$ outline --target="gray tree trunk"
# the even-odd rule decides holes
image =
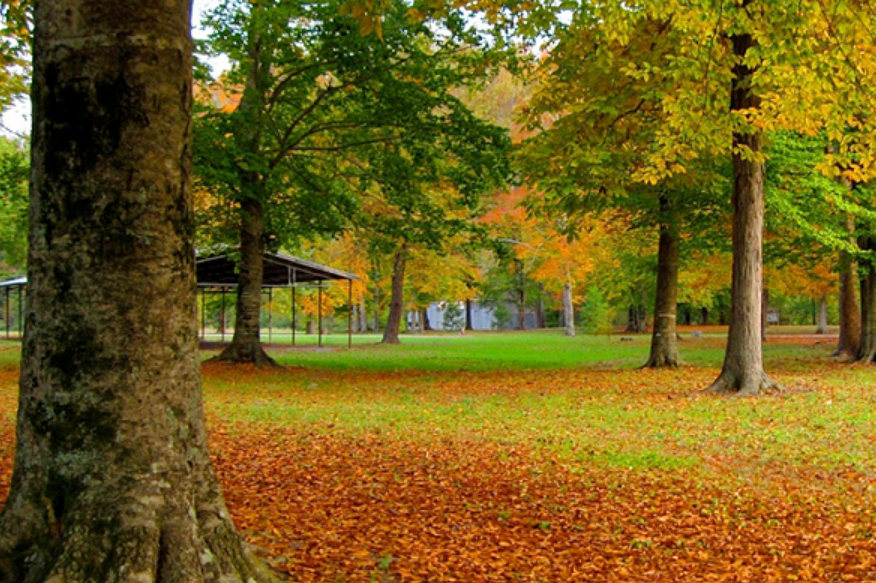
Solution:
[[[754,395],[777,385],[764,371],[762,355],[762,262],[764,203],[764,167],[763,162],[738,153],[733,154],[734,179],[733,203],[733,259],[731,293],[731,315],[727,346],[722,372],[707,391],[741,396]],[[749,49],[757,45],[749,33],[738,33],[731,37],[734,55],[741,60],[734,66],[730,108],[735,111],[760,108],[760,98],[749,89],[754,70],[741,62]],[[735,133],[733,137],[735,149],[742,146],[754,154],[761,153],[761,131],[751,128],[745,133]],[[744,0],[743,8],[750,4],[750,0]]]
[[[563,290],[563,310],[565,331],[565,335],[569,337],[573,337],[576,335],[576,331],[574,314],[573,287],[571,281],[567,280],[564,285]]]
[[[654,368],[679,366],[679,359],[676,325],[677,309],[679,254],[679,243],[678,230],[669,212],[668,200],[661,196],[661,221],[658,250],[657,285],[652,339],[649,359],[644,366]]]
[[[249,554],[230,521],[208,455],[200,393],[190,173],[191,44],[189,33],[190,6],[186,0],[133,0],[124,4],[109,0],[38,0],[34,5],[35,31],[33,95],[34,106],[27,327],[23,346],[15,466],[10,495],[0,517],[0,583],[211,582],[268,582],[274,577]]]
[[[403,314],[404,298],[403,300],[405,269],[407,257],[407,249],[403,244],[395,254],[393,271],[390,310],[384,334],[381,342],[384,344],[400,344],[399,334],[401,321]]]

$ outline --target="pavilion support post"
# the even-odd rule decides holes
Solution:
[[[205,292],[205,288],[202,287],[200,291],[201,301],[201,340],[206,342],[206,309]]]
[[[317,286],[318,284],[318,345],[320,348],[323,346],[322,335],[323,331],[322,316],[322,280],[319,280]]]
[[[222,286],[221,291],[221,312],[220,316],[221,336],[221,341],[224,345],[225,340],[226,326],[226,296],[227,288]]]
[[[352,291],[352,280],[348,280],[348,349],[351,349],[352,345],[352,318],[353,314]]]
[[[269,343],[272,342],[272,333],[273,315],[272,292],[273,288],[268,288],[268,317],[269,339]]]
[[[9,339],[10,337],[10,320],[11,316],[10,301],[10,288],[6,286],[5,291],[5,316],[6,338]]]
[[[291,341],[293,347],[296,343],[296,328],[297,324],[296,317],[296,288],[294,284],[291,288],[292,300],[292,315],[292,320]]]
[[[25,285],[18,286],[18,309],[17,320],[18,334],[20,339],[23,339],[23,296]]]

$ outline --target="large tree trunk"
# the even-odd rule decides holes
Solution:
[[[399,334],[404,302],[403,296],[404,286],[405,269],[407,257],[407,250],[405,245],[402,245],[395,254],[392,278],[392,286],[391,293],[390,310],[387,323],[382,340],[382,344],[400,344]]]
[[[564,328],[565,335],[569,337],[574,337],[576,334],[574,311],[573,292],[572,282],[568,278],[563,287],[563,302]]]
[[[733,166],[734,170],[733,209],[733,259],[731,293],[731,315],[727,346],[722,372],[708,390],[712,392],[733,394],[739,396],[754,395],[777,385],[763,369],[762,348],[762,259],[764,207],[764,163],[758,159],[761,151],[761,131],[755,128],[748,128],[747,132],[734,134]],[[731,96],[731,109],[735,111],[757,109],[760,105],[760,98],[749,89],[754,70],[742,62],[748,50],[757,46],[753,38],[748,32],[732,35],[733,53],[740,61],[735,65]],[[751,0],[744,0],[743,8],[749,4]],[[740,147],[748,151],[742,153],[738,151]]]
[[[656,297],[650,356],[644,367],[676,367],[679,363],[676,324],[679,254],[679,245],[678,230],[673,217],[669,216],[668,199],[661,197],[660,204],[662,217],[659,236]]]
[[[15,465],[10,494],[0,518],[0,583],[104,583],[108,581],[169,582],[268,582],[273,577],[249,554],[230,521],[208,455],[200,393],[190,173],[191,47],[188,1],[136,0],[122,4],[109,0],[44,0],[36,2],[33,92],[34,118],[27,328],[23,347]]]
[[[857,283],[858,275],[857,265],[850,253],[840,252],[839,261],[839,276],[840,280],[839,305],[839,340],[837,348],[832,356],[847,360],[856,358],[860,349],[862,324],[861,319],[861,312],[858,304],[857,295],[858,287]],[[854,220],[850,217],[846,225],[851,235],[854,231]]]
[[[236,363],[252,363],[258,366],[275,365],[274,361],[264,350],[260,341],[260,320],[265,248],[263,238],[263,211],[261,203],[256,200],[244,200],[241,204],[241,257],[234,333],[231,343],[216,359]]]

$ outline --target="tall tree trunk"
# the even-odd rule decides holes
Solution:
[[[465,330],[469,331],[473,330],[472,315],[473,311],[472,302],[470,299],[465,299]]]
[[[819,300],[818,320],[816,334],[826,334],[828,325],[827,308],[827,299],[824,293]]]
[[[359,331],[363,333],[368,332],[368,321],[366,304],[364,294],[361,295],[358,307],[359,327]]]
[[[11,491],[0,518],[0,583],[141,581],[146,582],[268,582],[274,578],[249,554],[230,522],[208,454],[200,390],[193,243],[194,222],[190,186],[191,41],[189,34],[190,5],[187,1],[38,0],[36,4],[33,90],[34,118],[27,326],[23,348],[15,462]]]
[[[678,230],[669,208],[669,202],[666,197],[660,196],[661,221],[658,250],[657,285],[654,318],[650,356],[644,367],[676,367],[679,363],[676,323],[679,258],[679,245]]]
[[[574,337],[576,334],[574,311],[573,292],[572,282],[567,278],[563,288],[563,305],[564,327],[565,335],[569,337]]]
[[[707,391],[743,396],[754,395],[777,385],[764,371],[762,355],[762,264],[764,193],[764,164],[759,158],[761,150],[761,130],[749,127],[745,133],[735,133],[733,137],[734,145],[733,163],[734,173],[733,208],[733,259],[731,293],[731,315],[727,346],[722,372]],[[731,37],[733,52],[739,62],[734,66],[731,96],[731,111],[742,111],[760,108],[760,99],[750,88],[754,70],[742,62],[748,50],[757,44],[749,33],[738,33]],[[750,0],[743,0],[743,9],[750,5]],[[741,147],[748,151],[741,153],[737,150]]]
[[[241,256],[234,335],[230,344],[216,359],[236,363],[252,363],[259,366],[276,364],[265,352],[260,341],[261,294],[262,290],[265,248],[263,238],[263,211],[261,203],[254,199],[241,202]]]
[[[709,317],[709,311],[707,307],[703,307],[702,309],[701,307],[701,324],[704,325],[708,325]]]
[[[860,283],[862,327],[861,334],[861,342],[856,360],[864,362],[876,362],[876,270],[872,264],[862,262],[860,266],[863,273]],[[867,251],[876,249],[876,239],[869,237],[862,237],[859,242],[861,249]]]
[[[395,254],[392,278],[392,286],[389,316],[382,340],[382,344],[400,344],[399,333],[403,310],[404,301],[403,296],[405,271],[407,256],[407,250],[405,245],[402,245]]]
[[[252,161],[261,158],[261,139],[265,92],[265,76],[270,67],[261,51],[257,33],[250,31],[253,37],[249,42],[247,76],[239,107],[235,112],[234,138],[237,148],[245,155],[246,165],[239,168],[241,189],[239,238],[241,255],[234,337],[231,343],[217,358],[223,361],[238,363],[251,363],[260,366],[277,364],[265,353],[260,341],[261,294],[263,282],[265,244],[264,239],[264,201],[266,197],[265,177],[259,172],[251,168]],[[260,8],[256,2],[253,6],[254,11]]]
[[[839,276],[840,280],[839,303],[839,340],[837,348],[833,355],[842,359],[851,360],[856,358],[860,349],[862,324],[861,317],[861,311],[858,305],[857,294],[858,269],[854,258],[848,253],[840,251],[839,262]],[[851,236],[854,232],[854,219],[850,217],[847,221],[847,228]]]
[[[515,263],[517,271],[517,296],[516,300],[517,314],[517,330],[525,330],[526,303],[525,278],[522,261],[515,259]]]

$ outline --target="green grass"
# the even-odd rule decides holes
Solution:
[[[876,466],[876,390],[876,367],[831,365],[828,357],[833,344],[765,344],[766,367],[795,391],[785,396],[743,400],[683,397],[713,381],[723,359],[723,336],[710,334],[695,339],[685,336],[680,348],[689,365],[675,371],[635,371],[648,355],[649,336],[564,336],[556,331],[521,333],[488,333],[405,336],[399,346],[378,346],[376,336],[358,336],[353,350],[341,349],[346,337],[328,336],[329,350],[279,350],[273,355],[290,368],[246,374],[211,372],[205,378],[205,399],[213,418],[232,423],[267,423],[300,428],[302,432],[362,434],[378,433],[404,439],[482,441],[532,447],[577,466],[598,465],[631,469],[699,471],[731,463],[746,480],[781,467],[825,471],[849,468],[869,476]],[[0,342],[0,364],[15,364],[19,352],[17,343]]]

